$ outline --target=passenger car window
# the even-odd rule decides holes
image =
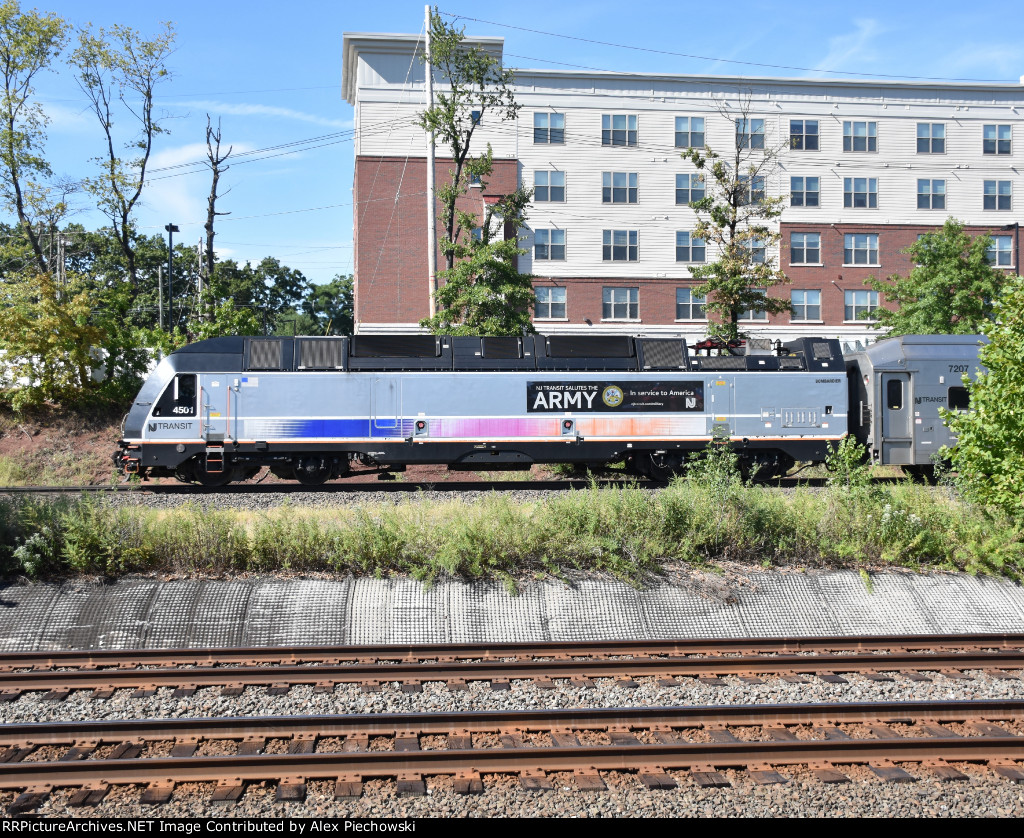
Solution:
[[[969,407],[969,397],[967,389],[961,386],[956,386],[948,388],[948,408],[951,410],[967,410]]]
[[[887,408],[891,410],[901,410],[903,407],[903,381],[893,379],[887,382],[886,397]]]

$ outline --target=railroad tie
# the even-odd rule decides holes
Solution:
[[[426,795],[426,787],[421,775],[414,773],[403,773],[398,775],[397,784],[397,792],[399,797],[417,797]]]
[[[966,781],[970,779],[967,775],[950,765],[944,760],[938,759],[923,762],[922,767],[927,768],[940,782],[961,781]]]
[[[818,781],[827,784],[838,784],[851,782],[847,776],[839,771],[830,763],[826,761],[811,762],[808,767]]]
[[[990,761],[988,765],[994,772],[1005,779],[1018,784],[1024,783],[1024,773],[1018,765],[1005,763],[995,763]]]
[[[98,743],[95,741],[81,741],[74,744],[58,761],[73,761],[86,758],[96,747]]]
[[[211,797],[211,803],[219,805],[235,804],[241,797],[245,789],[245,785],[241,778],[220,779]]]
[[[18,795],[15,799],[8,807],[8,813],[11,815],[16,815],[32,811],[44,803],[49,796],[51,788],[48,786],[30,788]]]
[[[361,779],[355,776],[345,775],[338,778],[335,783],[334,794],[334,799],[357,799],[362,795],[363,785]]]
[[[483,784],[481,776],[475,772],[460,772],[454,779],[454,790],[456,794],[479,794],[483,793]]]
[[[599,774],[596,768],[592,766],[587,769],[576,769],[574,772],[574,779],[578,790],[583,791],[607,791],[607,786]]]
[[[109,785],[97,788],[93,787],[84,787],[77,790],[70,798],[67,805],[74,808],[93,807],[99,805],[106,796],[109,790]]]
[[[175,784],[171,781],[164,782],[155,782],[148,785],[141,795],[140,802],[143,805],[162,805],[168,803],[172,797]]]
[[[760,785],[766,785],[785,784],[789,782],[788,778],[781,774],[769,765],[762,763],[756,763],[747,766],[747,774],[754,782]]]
[[[731,783],[723,774],[719,772],[711,765],[696,765],[690,768],[689,773],[696,784],[702,788],[720,788],[731,787]]]
[[[878,777],[888,782],[899,783],[909,783],[916,782],[918,779],[902,768],[895,765],[890,761],[886,760],[868,763],[867,767]]]
[[[543,770],[537,769],[535,770],[522,770],[519,775],[519,781],[522,788],[531,791],[537,790],[544,791],[555,788]]]
[[[307,786],[304,778],[300,777],[282,777],[278,783],[275,794],[275,800],[278,802],[301,802],[306,799],[307,791]]]
[[[648,790],[668,790],[677,788],[678,785],[674,778],[670,775],[662,768],[658,766],[644,767],[639,770],[637,774],[638,779]]]

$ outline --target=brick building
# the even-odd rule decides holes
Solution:
[[[704,187],[694,166],[680,156],[685,147],[707,145],[727,157],[739,142],[756,155],[761,148],[779,151],[762,188],[786,199],[775,258],[791,281],[769,292],[791,300],[792,312],[746,319],[742,328],[753,336],[788,339],[814,333],[852,341],[878,335],[859,315],[878,306],[877,294],[864,286],[865,277],[907,273],[913,267],[902,249],[952,216],[964,222],[971,233],[992,235],[991,260],[1011,273],[1020,265],[1019,221],[1024,203],[1024,84],[956,84],[663,75],[519,69],[515,94],[522,107],[518,121],[481,125],[473,142],[490,142],[494,152],[495,176],[466,197],[464,207],[473,211],[521,183],[536,190],[521,241],[520,270],[533,274],[538,300],[534,321],[540,332],[681,334],[692,340],[704,336],[706,321],[689,267],[716,255],[691,233],[697,217],[687,205]],[[424,105],[424,72],[417,35],[345,34],[343,95],[355,107],[355,175],[353,199],[357,332],[411,331],[428,312],[426,137],[414,120]],[[500,58],[503,38],[475,38],[470,40]],[[435,170],[438,184],[448,179],[449,163],[439,147]]]

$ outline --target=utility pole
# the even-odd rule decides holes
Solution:
[[[428,143],[427,164],[428,244],[428,288],[429,316],[432,317],[436,314],[435,295],[437,288],[437,241],[435,199],[435,134],[430,132]],[[425,73],[427,108],[432,109],[434,104],[433,93],[433,74],[431,62],[431,7],[427,4],[425,11],[426,50]]]
[[[167,224],[164,228],[168,235],[168,318],[172,330],[174,326],[173,309],[173,232],[179,232],[178,226],[173,224]]]
[[[163,291],[162,266],[158,266],[158,311],[159,327],[162,332],[164,328]]]

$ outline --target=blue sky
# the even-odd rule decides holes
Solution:
[[[122,0],[42,0],[34,6],[80,24],[90,21],[97,26],[120,23],[154,35],[163,19],[175,22],[178,46],[170,62],[174,77],[158,91],[169,133],[159,138],[150,185],[137,218],[143,232],[160,234],[168,221],[181,227],[175,240],[196,244],[202,233],[210,176],[202,166],[171,167],[203,160],[206,113],[221,120],[224,144],[246,153],[222,178],[224,196],[217,207],[232,214],[219,220],[216,243],[222,256],[243,260],[274,256],[318,282],[352,271],[352,110],[340,95],[343,32],[420,32],[424,15],[423,3],[392,0],[374,3],[177,0],[160,8]],[[523,0],[506,7],[450,0],[439,10],[485,21],[463,20],[467,34],[504,36],[506,63],[525,67],[581,67],[619,71],[789,76],[823,76],[813,68],[877,74],[888,77],[916,76],[1017,82],[1024,73],[1023,13],[1009,2],[860,2],[855,4],[735,2],[719,5],[637,1],[556,4]],[[50,117],[48,152],[56,173],[79,178],[91,172],[90,158],[102,152],[100,133],[69,71],[41,76],[36,89]],[[75,220],[93,228],[103,223],[82,198]],[[511,27],[575,36],[574,41]]]

